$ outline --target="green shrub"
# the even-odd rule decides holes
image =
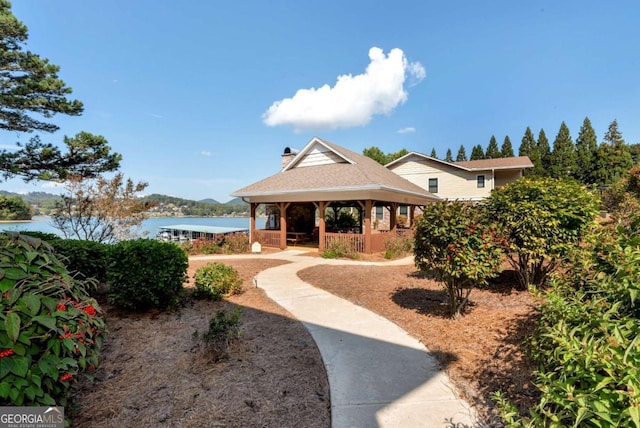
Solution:
[[[21,231],[20,234],[23,235],[34,237],[50,243],[57,240],[62,239],[57,235],[52,233],[48,233],[36,231]]]
[[[383,254],[384,258],[389,259],[400,257],[412,252],[413,248],[413,239],[408,237],[396,237],[387,240],[384,242],[385,250]]]
[[[573,181],[566,181],[548,178],[544,179],[534,179],[522,178],[514,182],[493,190],[484,203],[487,218],[499,224],[509,246],[508,257],[511,264],[516,271],[521,289],[527,289],[530,285],[541,286],[546,284],[551,274],[556,271],[578,246],[598,212],[599,201],[598,196],[583,185]]]
[[[208,357],[215,361],[220,361],[228,356],[229,349],[232,343],[240,337],[240,319],[242,312],[241,307],[235,307],[235,309],[228,314],[221,310],[217,311],[215,318],[210,319],[208,331],[202,335],[208,353]]]
[[[90,278],[94,279],[99,283],[105,283],[107,278],[108,261],[110,245],[91,241],[68,239],[58,239],[50,242],[57,253],[61,258],[70,272],[76,272],[81,274],[83,278]]]
[[[321,255],[324,258],[333,259],[340,258],[344,258],[357,259],[359,256],[357,252],[352,249],[348,243],[340,240],[335,239],[331,240]]]
[[[197,298],[206,298],[215,300],[219,300],[223,297],[240,293],[241,291],[242,282],[237,271],[233,267],[217,262],[215,263],[210,263],[197,269],[194,276],[196,290],[193,295]]]
[[[530,348],[533,358],[539,365],[536,383],[541,392],[542,399],[531,411],[531,415],[525,418],[516,416],[506,401],[497,397],[509,426],[531,426],[560,427],[569,426],[592,427],[640,427],[640,234],[640,222],[637,218],[629,228],[617,228],[617,239],[611,242],[605,229],[596,237],[590,262],[580,265],[581,275],[574,274],[556,278],[552,289],[547,293],[539,329],[532,339]]]
[[[184,250],[176,245],[149,239],[141,239],[129,241],[121,241],[111,247],[107,279],[109,287],[109,300],[115,305],[126,309],[137,310],[142,310],[154,307],[164,309],[172,306],[179,302],[180,296],[186,278],[186,273],[188,266],[188,258]]]
[[[449,309],[452,317],[459,317],[467,303],[472,289],[477,285],[484,285],[488,279],[497,276],[500,270],[504,240],[497,235],[492,226],[482,220],[480,208],[476,205],[459,201],[444,201],[428,205],[421,216],[416,220],[414,252],[416,265],[422,271],[433,274],[438,280],[443,282],[449,298]]]
[[[73,278],[48,244],[39,239],[14,234],[0,235],[0,405],[23,406],[68,405],[71,385],[81,375],[90,377],[100,363],[100,351],[105,331],[105,326],[99,306],[85,291],[85,284]]]

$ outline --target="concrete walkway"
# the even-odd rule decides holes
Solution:
[[[464,400],[460,399],[449,379],[441,370],[436,360],[418,340],[411,337],[397,325],[372,312],[302,281],[296,276],[299,270],[320,264],[358,264],[367,263],[309,257],[298,251],[285,251],[280,253],[256,256],[274,259],[285,259],[291,263],[268,269],[256,275],[257,286],[265,290],[266,294],[302,322],[312,335],[320,351],[328,374],[333,428],[360,428],[381,427],[388,428],[441,427],[456,428],[477,426],[473,410]],[[393,262],[384,262],[385,266],[412,262],[411,258]]]

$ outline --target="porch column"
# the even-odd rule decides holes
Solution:
[[[371,219],[373,204],[373,200],[366,200],[365,203],[365,210],[364,208],[365,216],[364,236],[365,244],[365,253],[370,254],[372,253],[371,247],[372,223]]]
[[[256,211],[259,204],[255,203],[250,203],[250,229],[249,240],[250,244],[253,244],[253,240],[256,235],[255,233],[256,227]]]
[[[280,214],[280,249],[285,251],[287,244],[287,239],[286,241],[287,233],[287,226],[286,211],[290,203],[281,202],[277,204],[279,208]]]
[[[398,203],[390,203],[390,231],[395,232],[397,225],[397,217]]]
[[[408,226],[412,228],[413,226],[415,214],[415,210],[416,206],[415,205],[411,205],[409,209],[409,213]]]
[[[325,217],[325,212],[327,207],[329,203],[325,201],[320,201],[317,205],[319,213],[318,236],[319,241],[318,244],[318,251],[322,253],[325,249],[325,234],[326,230]]]

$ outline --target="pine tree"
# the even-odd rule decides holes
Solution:
[[[10,1],[0,0],[0,73],[1,96],[0,101],[0,129],[23,132],[39,131],[53,132],[59,129],[57,125],[44,121],[58,113],[69,115],[80,115],[84,107],[80,101],[66,98],[72,91],[58,76],[59,66],[49,63],[49,60],[29,51],[23,51],[23,47],[28,37],[28,28],[12,14]]]
[[[489,144],[485,153],[485,158],[487,159],[491,159],[498,158],[502,157],[499,149],[498,146],[495,136],[492,135]]]
[[[549,176],[550,174],[549,170],[550,166],[550,146],[543,128],[542,130],[541,128],[538,138],[536,146],[537,146],[537,160],[531,159],[534,164],[535,176],[542,177]]]
[[[501,157],[505,158],[510,157],[514,157],[514,153],[513,149],[512,144],[508,135],[506,135],[503,143],[501,147]]]
[[[447,162],[453,162],[452,152],[451,149],[447,149],[445,160]]]
[[[596,156],[596,166],[594,176],[594,183],[601,185],[607,185],[612,184],[619,180],[623,175],[627,171],[633,166],[633,159],[630,148],[624,141],[618,127],[617,121],[613,120],[610,125],[603,141],[598,148]]]
[[[596,168],[596,158],[598,146],[596,134],[588,117],[585,117],[576,140],[576,170],[573,177],[585,184],[593,184],[595,181],[594,173]]]
[[[481,145],[479,144],[473,147],[471,155],[470,160],[480,160],[485,159],[485,154],[483,149]]]
[[[541,161],[536,142],[535,138],[530,128],[531,127],[527,127],[524,135],[521,141],[518,154],[520,156],[527,156],[531,160],[535,167],[525,170],[525,176],[536,176],[536,162],[538,163],[537,170],[541,170],[542,167],[540,163]]]
[[[561,124],[559,131],[553,144],[553,150],[550,157],[550,167],[549,172],[552,177],[557,178],[565,179],[573,176],[577,168],[576,159],[576,151],[569,130],[564,121]]]
[[[433,148],[431,152],[430,157],[435,158],[433,159],[438,159],[437,156],[435,148]]]
[[[467,158],[466,151],[464,145],[461,145],[458,151],[456,159],[457,162],[467,161],[468,160]]]

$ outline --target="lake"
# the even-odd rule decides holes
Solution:
[[[155,217],[144,220],[142,224],[142,232],[148,232],[148,237],[155,237],[160,227],[175,225],[201,225],[223,227],[244,228],[249,229],[250,222],[250,218],[246,217]],[[53,227],[49,217],[39,216],[34,216],[32,222],[18,222],[0,223],[0,231],[36,231],[56,234],[60,235],[59,231]],[[256,218],[256,228],[264,228],[266,222],[265,218]]]

